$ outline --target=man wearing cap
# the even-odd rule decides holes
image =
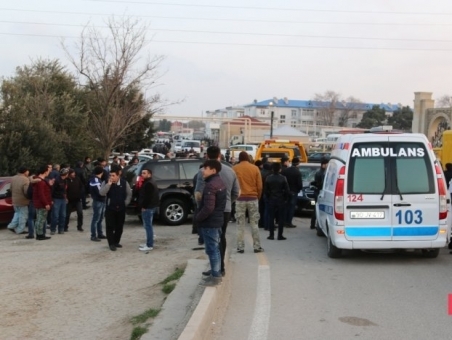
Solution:
[[[17,234],[23,234],[25,228],[28,216],[28,208],[29,200],[27,197],[27,193],[28,187],[30,182],[28,178],[29,171],[28,168],[22,166],[18,169],[18,173],[12,178],[11,186],[12,202],[14,210],[14,216],[12,220],[9,224],[7,228],[11,231]]]
[[[244,248],[245,244],[244,239],[244,232],[246,215],[246,211],[248,210],[252,232],[253,244],[254,252],[257,253],[264,251],[261,247],[258,225],[259,213],[258,201],[262,195],[263,185],[259,168],[249,162],[249,157],[246,151],[242,151],[239,155],[239,163],[234,166],[233,169],[236,174],[239,184],[240,190],[240,194],[236,202],[237,233],[237,249],[238,253],[244,253]]]
[[[328,165],[329,161],[329,159],[325,157],[321,159],[321,163],[320,168],[316,173],[315,175],[315,179],[311,184],[315,186],[315,199],[317,203],[317,197],[320,191],[323,187],[323,185],[326,169]],[[316,214],[315,209],[313,213],[312,213],[310,229],[315,229],[316,219]]]
[[[282,175],[286,177],[289,187],[289,192],[284,221],[287,228],[292,228],[297,227],[292,222],[298,197],[298,193],[302,190],[302,179],[301,174],[298,168],[300,162],[298,157],[294,157],[292,160],[292,166],[286,168],[282,171]]]
[[[51,235],[55,235],[57,224],[58,226],[58,234],[64,234],[65,223],[66,217],[66,206],[67,202],[66,191],[66,180],[68,176],[69,170],[65,168],[60,170],[59,175],[55,179],[55,181],[52,187],[52,194],[53,206],[51,212]]]
[[[104,169],[100,166],[96,166],[93,171],[93,174],[89,182],[90,193],[92,200],[93,215],[91,223],[91,241],[98,242],[102,239],[106,239],[102,229],[102,222],[105,210],[105,205],[106,197],[99,194],[102,182],[101,178],[103,175]]]

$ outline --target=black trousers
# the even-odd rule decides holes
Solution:
[[[69,201],[66,206],[66,229],[68,229],[69,221],[71,213],[74,209],[77,213],[77,229],[78,229],[82,228],[83,224],[83,215],[82,204],[80,200],[76,201]]]
[[[226,240],[226,231],[231,214],[230,212],[224,212],[224,219],[222,227],[222,231],[220,239],[220,244],[221,264],[221,271],[224,271],[225,269],[224,261],[226,248],[227,245]]]
[[[110,210],[106,209],[105,211],[106,231],[107,240],[109,245],[116,245],[120,243],[121,237],[123,232],[123,228],[125,220],[125,210],[119,211]]]

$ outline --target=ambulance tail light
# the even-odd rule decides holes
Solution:
[[[437,177],[438,188],[439,198],[439,219],[442,220],[446,219],[447,217],[448,212],[447,207],[447,196],[446,183],[445,183],[442,171],[439,165],[435,164],[435,169]]]
[[[344,221],[344,184],[345,170],[346,170],[345,166],[342,166],[339,172],[339,175],[336,184],[335,194],[334,207],[334,213],[336,220]]]

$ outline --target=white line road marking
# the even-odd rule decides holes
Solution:
[[[268,335],[268,329],[270,321],[271,301],[271,292],[270,269],[269,265],[259,265],[258,270],[258,277],[257,288],[256,301],[253,320],[251,326],[249,335],[247,340],[266,340]]]

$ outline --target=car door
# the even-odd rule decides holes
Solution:
[[[396,135],[389,138],[389,144],[392,154],[397,156],[391,158],[392,182],[392,210],[393,240],[432,240],[437,238],[439,229],[439,197],[437,191],[436,177],[432,159],[425,145],[422,141],[407,141]]]
[[[347,166],[348,168],[345,185],[344,202],[345,200],[344,211],[345,236],[347,240],[365,241],[390,241],[392,238],[392,219],[391,212],[392,202],[390,174],[390,159],[380,152],[388,147],[388,137],[380,136],[377,141],[371,136],[360,139],[351,145],[350,158]]]

